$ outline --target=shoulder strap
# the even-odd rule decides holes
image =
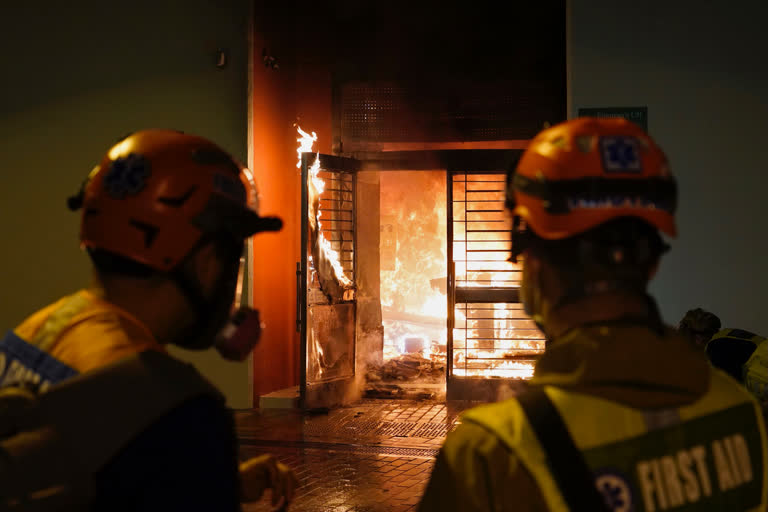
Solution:
[[[594,476],[572,439],[560,415],[542,387],[533,387],[517,397],[518,401],[537,437],[546,455],[550,470],[570,510],[582,511],[610,512],[602,495],[596,487]]]

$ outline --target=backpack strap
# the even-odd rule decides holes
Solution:
[[[557,410],[542,387],[533,387],[518,396],[517,400],[531,425],[547,458],[548,465],[569,509],[575,511],[610,512],[604,498],[596,486],[594,476],[580,451],[575,445],[567,428]]]
[[[114,457],[126,444],[168,412],[196,396],[207,395],[224,403],[224,397],[191,366],[160,352],[146,351],[104,368],[75,377],[52,387],[40,396],[25,416],[16,435],[0,441],[0,503],[11,498],[29,496],[41,490],[83,481],[92,482],[93,475]]]

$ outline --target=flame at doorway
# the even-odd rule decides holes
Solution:
[[[533,361],[543,348],[543,337],[534,324],[524,313],[519,303],[458,304],[454,311],[454,347],[451,362],[447,361],[447,260],[446,173],[442,171],[395,171],[381,173],[381,236],[380,240],[382,317],[384,328],[384,359],[419,358],[452,365],[452,374],[458,377],[485,377],[530,378],[533,372]],[[454,205],[454,215],[466,219],[467,211],[471,216],[472,228],[454,232],[454,257],[456,261],[458,286],[477,288],[513,288],[517,286],[519,267],[507,261],[509,232],[503,220],[503,205],[497,214],[496,204],[503,201],[503,187],[481,175],[460,194],[453,188],[459,199]]]
[[[322,214],[320,207],[321,196],[325,190],[326,183],[319,175],[321,168],[320,154],[318,153],[312,166],[309,170],[308,183],[308,211],[310,234],[311,255],[309,259],[313,269],[317,275],[324,293],[334,300],[340,300],[344,298],[345,291],[353,287],[352,281],[346,276],[340,260],[340,253],[333,248],[331,243],[324,235],[320,219]],[[297,130],[301,137],[296,140],[300,143],[297,149],[298,157],[297,168],[301,167],[301,153],[310,152],[317,138],[315,131],[309,134],[297,126]]]
[[[384,360],[408,354],[419,355],[425,358],[445,360],[447,303],[446,208],[446,179],[444,171],[397,171],[380,173],[381,199],[381,236],[380,240],[382,317],[384,328]]]

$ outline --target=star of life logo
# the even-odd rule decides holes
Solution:
[[[642,169],[639,153],[639,144],[636,138],[632,137],[617,136],[600,138],[600,148],[604,171],[607,173],[640,173]]]
[[[609,510],[616,512],[630,512],[634,510],[633,503],[633,494],[632,489],[627,478],[619,472],[615,470],[606,468],[597,472],[595,479],[595,484],[604,499]]]

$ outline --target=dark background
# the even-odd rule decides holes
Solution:
[[[330,57],[336,77],[385,80],[440,71],[450,80],[492,75],[502,80],[524,75],[531,80],[562,84],[564,39],[551,30],[564,22],[569,36],[565,106],[555,107],[573,115],[578,107],[648,106],[649,132],[665,148],[680,184],[679,235],[653,286],[667,322],[676,323],[685,310],[699,305],[720,314],[725,325],[768,333],[766,256],[768,252],[765,149],[768,130],[768,73],[766,69],[768,5],[760,1],[669,1],[623,2],[598,0],[569,3],[565,22],[558,13],[531,15],[530,2],[482,3],[449,4],[342,2],[335,11],[321,4],[286,25],[264,19],[264,36],[280,43],[270,50],[286,70],[294,66],[310,71]],[[28,313],[87,282],[89,265],[77,248],[77,219],[65,209],[65,202],[104,151],[120,135],[143,127],[173,127],[213,138],[244,161],[248,153],[248,96],[247,25],[250,7],[246,0],[139,0],[126,4],[84,0],[66,5],[41,1],[3,3],[0,9],[0,172],[0,232],[4,236],[0,258],[0,329],[13,327]],[[203,354],[193,360],[220,385],[236,407],[248,406],[249,365],[231,365]],[[215,67],[215,51],[221,47],[229,49],[230,63],[224,70]],[[257,2],[259,9],[288,8],[300,13],[306,5]],[[277,196],[265,213],[281,213],[289,197]],[[258,108],[275,108],[276,99],[266,98]],[[292,145],[289,126],[284,137]]]

